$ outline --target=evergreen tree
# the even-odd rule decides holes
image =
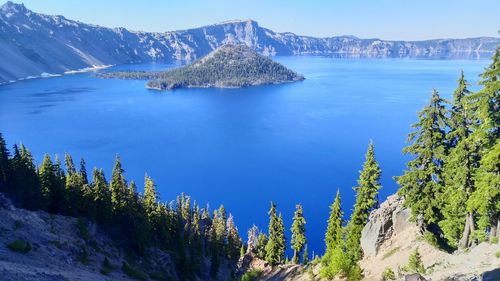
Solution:
[[[409,258],[409,261],[407,267],[406,267],[409,272],[412,273],[418,273],[425,274],[425,268],[422,261],[421,256],[418,250],[418,248],[416,248],[412,253]]]
[[[68,208],[67,210],[69,215],[78,217],[82,214],[83,198],[83,189],[84,183],[82,178],[80,174],[76,170],[72,157],[67,152],[65,155],[65,164],[67,173],[66,180],[66,193],[67,197],[66,199]]]
[[[267,255],[266,254],[266,250],[268,242],[268,238],[266,234],[262,232],[260,232],[258,236],[258,240],[256,250],[256,255],[261,259],[265,259]]]
[[[10,154],[8,149],[7,148],[6,143],[1,133],[0,134],[0,191],[4,191],[8,192],[12,191],[9,188],[10,185],[12,180],[12,169],[11,164],[9,158],[10,158]]]
[[[269,226],[268,231],[269,235],[268,240],[266,244],[265,251],[266,252],[265,259],[268,263],[274,266],[278,264],[282,260],[280,256],[279,225],[277,213],[275,204],[271,202],[271,207],[268,213],[269,217]]]
[[[93,196],[95,207],[98,211],[96,215],[96,219],[97,223],[104,226],[108,226],[111,222],[112,207],[111,202],[111,196],[110,192],[103,170],[101,169],[94,168],[92,176]]]
[[[408,135],[408,141],[410,145],[404,148],[403,153],[412,155],[414,158],[407,163],[407,169],[402,176],[397,177],[396,179],[400,186],[399,194],[405,197],[405,202],[406,206],[411,208],[412,212],[413,218],[422,217],[424,224],[429,224],[436,223],[440,218],[440,203],[438,199],[443,191],[443,178],[442,174],[443,164],[447,151],[447,145],[445,128],[447,123],[447,112],[444,105],[445,101],[441,98],[436,90],[433,90],[432,97],[429,104],[419,113],[419,122],[411,126],[416,130]]]
[[[368,218],[371,211],[378,206],[378,191],[381,187],[380,182],[381,171],[378,164],[375,159],[374,146],[372,142],[370,142],[366,155],[366,159],[360,174],[358,181],[358,186],[353,189],[356,191],[356,200],[353,212],[347,228],[348,231],[346,244],[349,251],[352,255],[354,260],[359,260],[362,256],[362,252],[360,244],[361,234],[362,230],[368,221]]]
[[[294,253],[292,260],[292,262],[296,264],[300,263],[300,256],[307,242],[305,234],[305,226],[306,222],[303,213],[302,205],[296,205],[296,210],[294,214],[292,226],[291,230],[292,234],[291,243],[291,248],[293,249]]]
[[[281,212],[278,217],[277,224],[277,248],[278,252],[277,253],[278,257],[278,261],[279,263],[283,263],[285,255],[286,249],[286,245],[285,228],[282,215]]]
[[[460,239],[463,238],[461,243],[463,247],[467,247],[469,243],[469,235],[473,229],[473,214],[467,212],[466,207],[467,202],[475,187],[473,176],[479,164],[478,147],[470,136],[472,132],[472,121],[473,111],[467,110],[468,106],[467,99],[470,94],[467,83],[462,72],[458,82],[458,86],[454,93],[453,102],[450,117],[448,122],[449,132],[447,136],[450,147],[449,153],[445,160],[443,173],[445,182],[444,191],[439,201],[442,202],[441,211],[444,218],[438,223],[442,230],[450,246],[457,247]]]
[[[337,190],[336,196],[334,201],[330,207],[330,212],[327,229],[325,236],[325,240],[326,248],[324,256],[322,260],[324,267],[329,267],[332,256],[335,250],[343,244],[342,237],[343,226],[342,228],[343,220],[343,213],[341,207],[341,199],[339,190]]]
[[[89,185],[88,179],[88,175],[87,173],[85,160],[82,157],[80,160],[80,174],[84,185],[85,184]]]
[[[144,182],[145,182],[143,199],[142,201],[144,210],[145,210],[147,215],[150,222],[151,223],[153,223],[158,199],[158,194],[156,190],[156,186],[151,178],[146,174],[145,177]]]
[[[474,132],[472,135],[473,140],[480,145],[480,154],[482,155],[481,166],[475,175],[476,189],[468,203],[468,212],[477,212],[479,217],[478,222],[478,229],[474,235],[483,240],[487,239],[485,231],[490,231],[490,238],[498,237],[499,233],[500,204],[499,200],[500,186],[499,148],[500,129],[500,48],[497,48],[491,63],[485,70],[481,77],[480,84],[484,87],[479,91],[471,96],[472,110],[477,111],[477,119],[474,125]]]
[[[112,176],[110,184],[111,198],[112,206],[112,210],[114,215],[120,215],[123,211],[127,203],[128,194],[127,185],[124,175],[124,170],[122,169],[121,162],[119,155],[117,155],[115,161],[114,167],[112,172]]]
[[[49,155],[45,153],[43,161],[41,165],[38,170],[42,192],[43,192],[44,198],[47,203],[47,208],[48,212],[53,213],[62,213],[64,209],[64,205],[65,197],[64,198],[65,191],[58,178],[57,172],[53,164]]]
[[[238,230],[234,222],[234,217],[230,214],[229,214],[226,225],[227,225],[227,257],[231,260],[237,260],[239,257],[239,251],[243,246],[243,244],[238,232]]]
[[[20,147],[14,146],[14,154],[11,163],[13,171],[13,193],[14,197],[21,207],[30,210],[46,209],[46,203],[43,195],[37,171],[31,152],[22,144]]]

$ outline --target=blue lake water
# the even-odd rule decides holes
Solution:
[[[346,219],[354,200],[353,191],[369,140],[374,140],[378,160],[383,170],[381,200],[398,189],[392,177],[401,174],[406,160],[401,153],[411,123],[416,121],[416,113],[427,101],[434,86],[446,98],[450,98],[461,68],[475,89],[478,75],[489,62],[484,60],[343,59],[316,57],[277,57],[278,61],[304,75],[306,80],[298,83],[238,89],[183,89],[170,92],[158,92],[145,89],[143,81],[107,80],[96,78],[90,73],[24,81],[0,87],[0,130],[10,145],[22,142],[30,148],[40,163],[45,152],[61,155],[69,151],[76,160],[83,156],[87,162],[89,171],[94,166],[103,167],[109,180],[116,152],[121,155],[127,178],[136,181],[141,187],[145,171],[157,182],[162,199],[170,201],[183,191],[202,204],[208,203],[215,208],[221,203],[234,215],[241,234],[246,237],[246,230],[254,223],[265,230],[270,200],[275,201],[284,216],[288,230],[296,203],[304,204],[310,252],[323,253],[323,240],[329,209],[337,189],[341,191]],[[161,69],[172,65],[150,64],[114,67],[116,69]]]

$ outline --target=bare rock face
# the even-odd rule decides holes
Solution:
[[[410,226],[409,217],[410,219],[410,210],[403,207],[403,198],[396,195],[393,195],[388,197],[386,201],[383,202],[379,208],[375,210],[370,214],[369,221],[362,231],[361,246],[365,256],[375,256],[383,243],[388,240],[396,233],[402,232]]]

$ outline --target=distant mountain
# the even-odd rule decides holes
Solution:
[[[230,88],[262,85],[269,84],[276,84],[303,80],[304,77],[288,69],[284,66],[268,58],[253,51],[247,45],[234,45],[228,44],[220,47],[210,53],[201,59],[189,65],[163,72],[126,72],[110,73],[103,75],[106,78],[125,78],[152,79],[146,84],[150,88],[160,90],[193,87],[217,87],[221,88],[230,87]]]
[[[361,39],[351,36],[320,38],[296,35],[292,33],[277,33],[259,26],[257,22],[251,20],[241,21],[230,21],[193,29],[160,33],[130,31],[124,28],[107,28],[66,19],[62,16],[53,16],[36,13],[29,10],[22,4],[16,4],[9,1],[0,7],[0,83],[27,77],[62,73],[82,69],[114,64],[138,63],[155,61],[168,62],[176,60],[192,60],[202,57],[223,44],[244,44],[264,55],[331,55],[347,57],[410,57],[443,58],[470,57],[489,56],[500,42],[500,38],[485,37],[465,39],[446,39],[408,42],[404,41],[387,41],[376,39]]]

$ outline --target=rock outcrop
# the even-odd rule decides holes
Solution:
[[[391,239],[394,233],[400,233],[413,226],[409,221],[411,213],[409,209],[404,208],[403,204],[404,200],[400,197],[396,195],[392,195],[387,198],[387,200],[382,203],[379,208],[375,210],[370,214],[369,221],[362,231],[361,246],[365,256],[374,256],[377,254],[380,247],[383,243]]]
[[[342,57],[409,57],[440,58],[489,57],[500,42],[500,38],[486,37],[463,39],[444,39],[421,41],[389,41],[377,39],[362,39],[352,36],[340,36],[321,38],[297,35],[289,32],[278,33],[260,26],[254,20],[237,20],[185,30],[166,32],[148,32],[130,31],[124,28],[108,28],[66,19],[65,17],[40,14],[27,9],[24,5],[8,2],[0,7],[0,84],[28,77],[46,76],[79,70],[118,64],[150,62],[154,61],[167,62],[178,60],[194,60],[202,57],[224,44],[244,44],[263,55],[328,55]]]

